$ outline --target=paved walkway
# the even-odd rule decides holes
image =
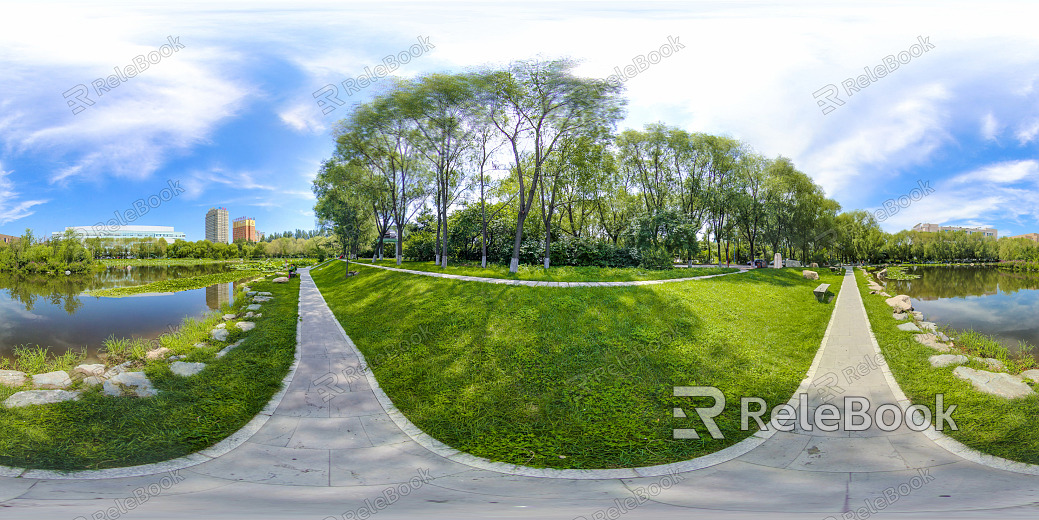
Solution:
[[[243,445],[215,459],[173,473],[103,480],[0,478],[0,518],[266,518],[293,519],[366,518],[364,507],[384,518],[614,518],[619,511],[633,509],[622,518],[865,518],[853,512],[867,504],[897,518],[1034,518],[1039,512],[1039,477],[1007,472],[969,462],[934,444],[926,435],[903,428],[889,433],[875,427],[855,433],[805,431],[779,432],[734,459],[674,476],[639,477],[634,475],[596,479],[554,479],[512,475],[479,468],[431,452],[398,427],[392,408],[387,412],[365,375],[334,381],[338,388],[329,393],[328,373],[359,372],[362,363],[305,270],[301,273],[301,332],[299,364],[285,395],[265,425]],[[852,274],[847,274],[825,340],[811,371],[810,411],[823,403],[820,388],[829,387],[837,396],[867,396],[874,405],[897,402],[881,365],[874,369],[865,360],[878,358]],[[860,370],[850,381],[845,377],[847,366]],[[125,500],[137,496],[142,505]]]
[[[688,281],[705,279],[739,273],[750,269],[740,266],[732,266],[740,270],[735,272],[703,276],[656,280],[605,282],[560,282],[519,280],[485,277],[466,276],[435,272],[423,271],[383,266],[352,261],[350,265],[358,265],[393,271],[399,271],[419,275],[467,281],[509,285],[555,287],[594,287],[617,286],[637,286]]]

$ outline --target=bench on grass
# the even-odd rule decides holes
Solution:
[[[823,298],[826,294],[830,285],[831,284],[821,284],[812,291],[818,298]]]

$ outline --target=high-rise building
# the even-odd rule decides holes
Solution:
[[[244,240],[250,242],[255,242],[259,241],[259,236],[256,230],[256,226],[255,219],[251,217],[239,217],[233,220],[233,241]]]
[[[924,232],[942,232],[963,231],[970,235],[975,234],[980,234],[986,237],[998,238],[998,233],[996,229],[992,228],[986,228],[976,227],[972,228],[956,226],[942,226],[937,224],[923,223],[919,223],[912,228],[913,231]]]
[[[229,214],[227,209],[222,207],[218,208],[213,207],[207,212],[206,217],[205,240],[215,243],[228,243],[229,223]]]

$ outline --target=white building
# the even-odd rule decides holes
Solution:
[[[186,240],[186,234],[182,232],[176,232],[172,226],[114,226],[110,228],[106,226],[83,226],[67,227],[65,231],[72,230],[81,241],[92,238],[113,239],[129,239],[162,238],[168,243],[173,243],[176,239]],[[59,239],[63,237],[65,232],[52,232],[52,239]]]

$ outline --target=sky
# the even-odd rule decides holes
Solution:
[[[385,77],[362,89],[356,78],[392,57],[408,56],[391,74],[400,77],[507,64],[514,60],[571,58],[579,61],[578,75],[603,79],[630,64],[638,73],[624,80],[628,108],[619,130],[660,122],[687,130],[732,136],[768,157],[787,156],[846,210],[873,211],[886,232],[908,229],[918,222],[998,228],[1000,237],[1039,231],[1039,34],[1034,25],[1036,8],[1028,2],[456,2],[181,2],[168,6],[138,2],[35,2],[0,4],[0,234],[20,235],[28,227],[40,236],[72,226],[105,224],[119,214],[140,213],[131,224],[172,226],[192,240],[204,239],[204,216],[211,206],[227,207],[232,219],[249,215],[263,232],[315,228],[311,183],[321,162],[333,154],[332,128],[354,103],[367,101],[389,82]]]

